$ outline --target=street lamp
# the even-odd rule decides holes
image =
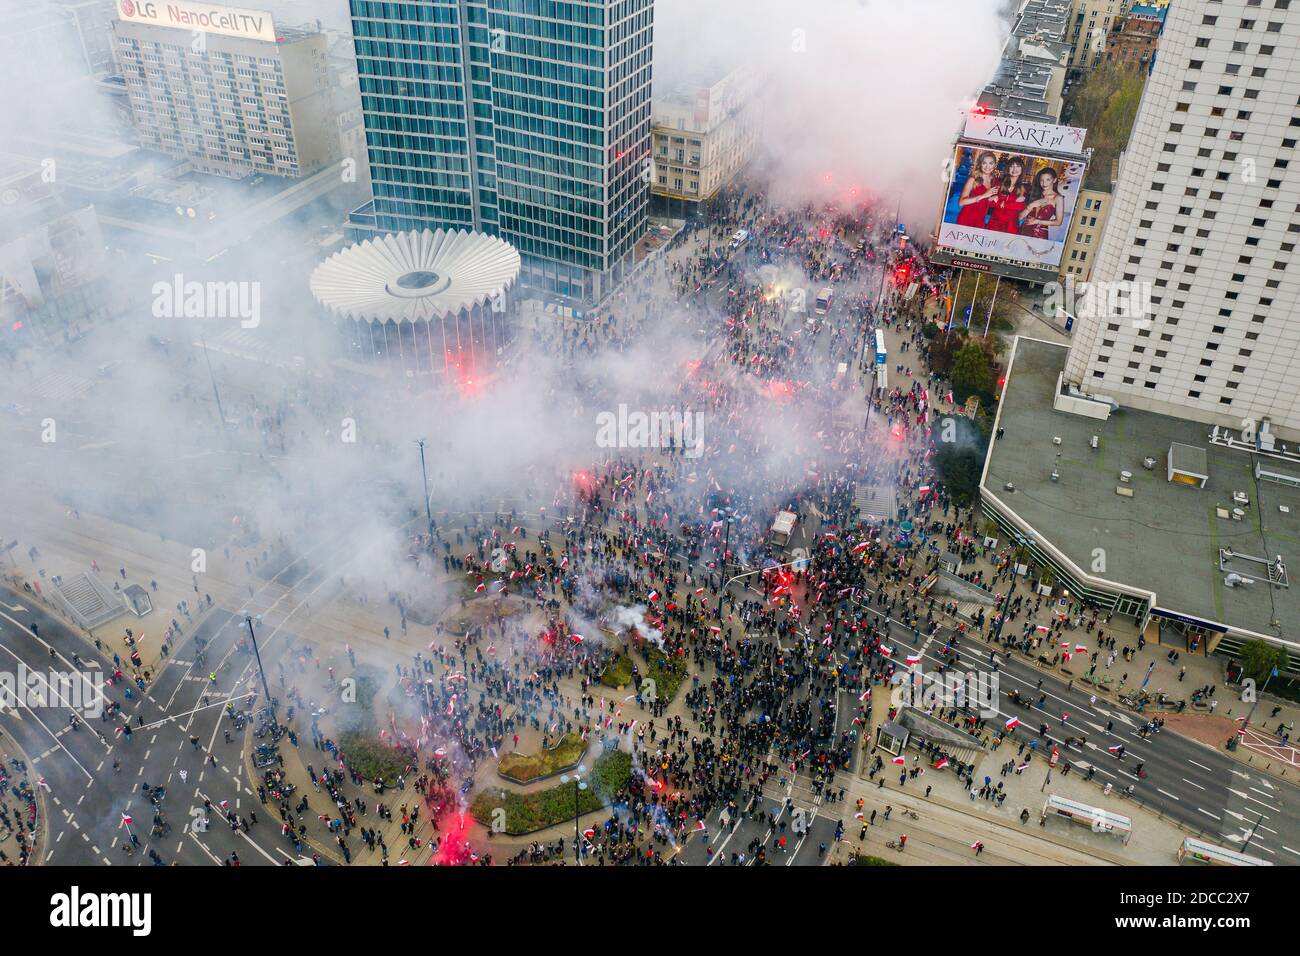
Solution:
[[[579,777],[586,773],[586,768],[580,763],[574,768],[572,777],[568,774],[562,774],[560,778],[561,784],[574,783],[575,822],[575,834],[574,841],[575,863],[581,865],[580,854],[581,836],[579,828],[580,808],[579,798],[580,792],[588,789],[588,784]]]
[[[260,652],[255,633],[252,616],[246,616],[246,622],[250,635],[258,669],[266,696],[267,706],[271,714],[273,728],[278,728],[278,721],[276,715],[275,703],[271,694],[260,656]]]
[[[419,448],[423,482],[422,487],[422,493],[426,509],[426,513],[428,524],[428,532],[430,536],[430,544],[432,547],[433,526],[429,498],[430,498],[428,486],[426,465],[424,452],[425,448],[425,439],[420,439],[415,442]]]

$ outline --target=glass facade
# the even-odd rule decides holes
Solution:
[[[416,0],[350,0],[378,229],[388,231],[428,228],[470,228],[506,239],[521,252],[524,283],[540,290],[590,302],[603,296],[631,265],[634,245],[645,231],[649,196],[650,106],[653,0]]]

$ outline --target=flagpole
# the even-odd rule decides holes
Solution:
[[[972,298],[970,309],[971,314],[966,318],[965,328],[969,329],[973,315],[973,308],[976,303],[981,279],[982,279],[982,275],[977,273],[977,283]]]
[[[991,321],[991,316],[994,309],[997,294],[1000,287],[1000,274],[995,285],[995,290],[992,297],[986,318],[986,325],[982,337],[986,339]]]
[[[958,269],[958,280],[957,287],[950,302],[949,310],[946,322],[945,338],[945,342],[947,341],[951,331],[952,325],[952,315],[960,294],[960,288],[963,277],[963,270]]]

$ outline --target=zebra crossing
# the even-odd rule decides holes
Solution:
[[[50,401],[69,401],[79,399],[88,393],[96,384],[95,380],[76,375],[69,372],[57,371],[48,373],[37,380],[31,388],[31,393],[34,397]]]

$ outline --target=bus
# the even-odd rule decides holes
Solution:
[[[833,301],[833,290],[829,287],[824,287],[818,294],[816,301],[815,310],[817,315],[825,315],[830,311]]]
[[[1219,847],[1209,843],[1189,837],[1184,839],[1177,853],[1179,864],[1189,860],[1207,865],[1232,866],[1273,866],[1271,862],[1236,851]]]

